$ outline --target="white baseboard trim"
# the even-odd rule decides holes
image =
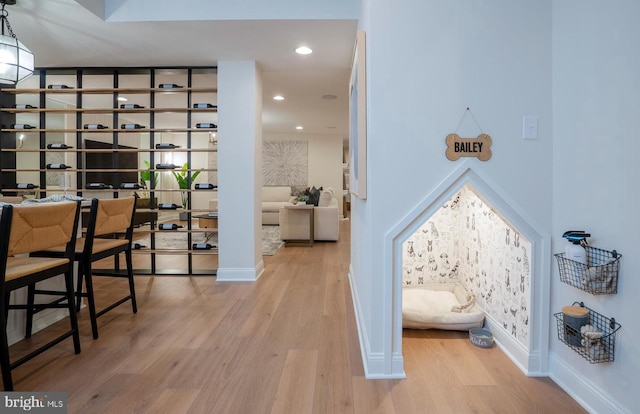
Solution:
[[[555,354],[550,354],[551,366],[551,371],[550,378],[586,410],[590,413],[605,414],[631,414],[632,412],[618,404],[614,399],[602,392],[602,389],[593,385],[584,374],[578,371],[559,358]]]
[[[219,282],[252,282],[257,281],[264,271],[264,261],[260,259],[260,261],[255,268],[218,268],[216,276],[216,280]]]
[[[357,288],[353,276],[353,269],[350,264],[349,271],[349,281],[351,289],[353,306],[354,306],[354,311],[357,328],[362,360],[365,372],[365,377],[368,377],[368,355],[371,353],[368,349],[368,341],[366,340],[365,325],[362,321],[363,319]]]
[[[34,315],[32,333],[35,333],[63,319],[68,318],[69,312],[65,309],[48,309]],[[9,346],[24,339],[25,335],[26,311],[20,311],[19,313],[15,311],[10,311],[10,315],[15,312],[17,314],[15,318],[11,318],[10,321],[11,326],[7,333]]]
[[[501,349],[525,375],[532,377],[540,376],[544,377],[548,376],[548,373],[540,371],[541,363],[539,352],[531,352],[523,345],[519,342],[497,322],[489,315],[485,315],[485,323],[487,327],[493,334],[496,343]]]
[[[406,374],[404,370],[404,360],[402,354],[392,356],[392,373],[385,373],[386,361],[385,363],[384,355],[380,353],[373,354],[369,354],[368,363],[370,367],[365,366],[365,379],[406,379]]]
[[[406,373],[404,370],[404,358],[402,353],[392,355],[392,370],[394,374],[386,378],[397,379],[407,379]]]
[[[352,268],[350,265],[349,272],[349,280],[351,288],[352,297],[360,347],[362,360],[366,379],[405,379],[406,375],[403,368],[404,362],[401,354],[392,356],[392,373],[386,373],[386,365],[385,358],[383,353],[375,352],[375,353],[370,350],[361,304],[358,294],[358,290],[354,281]]]

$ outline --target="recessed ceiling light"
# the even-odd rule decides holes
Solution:
[[[120,96],[116,99],[119,101],[124,102],[128,101],[128,99],[124,97],[120,97]]]
[[[306,55],[311,54],[313,51],[309,47],[305,46],[300,46],[302,47],[299,47],[295,50],[297,54]]]
[[[273,97],[273,100],[280,101],[284,100],[285,99],[284,97],[280,95],[277,95]]]
[[[303,130],[303,126],[299,126],[301,125],[295,127],[297,128],[295,129],[299,130]]]
[[[337,96],[332,94],[325,94],[327,95],[322,95],[322,99],[327,100],[333,100],[337,99]]]

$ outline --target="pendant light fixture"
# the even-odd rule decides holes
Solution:
[[[16,0],[0,0],[1,4],[0,17],[1,32],[0,39],[0,84],[14,85],[33,74],[34,68],[34,56],[32,52],[18,40],[12,29],[7,17],[8,13],[5,9],[5,5],[12,5],[16,3]]]

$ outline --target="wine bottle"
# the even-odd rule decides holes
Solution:
[[[72,167],[62,163],[57,163],[53,164],[46,164],[46,169],[67,169]]]
[[[17,189],[33,189],[38,188],[38,186],[31,183],[18,183],[17,185]]]
[[[174,203],[160,203],[158,206],[159,209],[164,210],[174,210],[180,208],[180,206]]]
[[[195,190],[210,189],[216,189],[218,185],[214,185],[209,183],[199,183],[195,184]]]
[[[217,105],[213,105],[209,103],[196,103],[192,106],[197,109],[213,108],[217,108]]]
[[[34,129],[37,127],[27,124],[11,124],[11,129]]]
[[[184,87],[173,83],[163,83],[159,85],[159,88],[165,89],[180,88]]]
[[[108,127],[102,124],[84,124],[84,129],[108,129]]]
[[[159,225],[159,229],[162,230],[176,230],[182,228],[183,228],[183,226],[171,223],[164,223]]]
[[[196,243],[192,244],[192,249],[195,250],[208,250],[214,248],[214,246],[208,243]]]
[[[141,109],[145,107],[137,104],[121,104],[120,107],[122,109]]]
[[[177,168],[177,166],[173,164],[163,163],[159,164],[156,164],[156,169],[173,169]]]
[[[121,129],[143,129],[146,127],[144,126],[139,124],[131,123],[126,123],[128,124],[123,124],[121,125]]]
[[[29,104],[15,104],[14,103],[13,108],[20,109],[33,109],[38,108]]]
[[[173,149],[180,148],[180,146],[175,145],[171,143],[158,143],[160,144],[156,144],[155,148],[158,149]]]
[[[137,250],[141,249],[146,247],[146,246],[139,243],[133,243],[132,245],[132,249]]]
[[[48,89],[69,89],[69,86],[62,84],[50,84],[49,86],[48,84]]]
[[[113,187],[104,183],[100,183],[94,182],[95,183],[91,183],[87,184],[87,189],[109,189]]]
[[[47,145],[47,149],[69,149],[74,147],[70,146],[69,146],[63,143],[53,143]]]
[[[196,128],[217,128],[217,125],[213,123],[197,123],[196,126]]]
[[[121,189],[134,189],[134,190],[142,188],[142,186],[138,183],[122,183],[120,186]]]

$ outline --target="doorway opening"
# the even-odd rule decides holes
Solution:
[[[394,303],[394,343],[397,353],[401,353],[402,333],[402,293],[405,288],[418,288],[432,284],[457,282],[473,296],[485,315],[485,326],[493,333],[496,343],[525,374],[532,376],[545,375],[548,363],[549,303],[550,239],[515,203],[509,203],[489,180],[464,165],[428,196],[397,226],[393,243]]]

